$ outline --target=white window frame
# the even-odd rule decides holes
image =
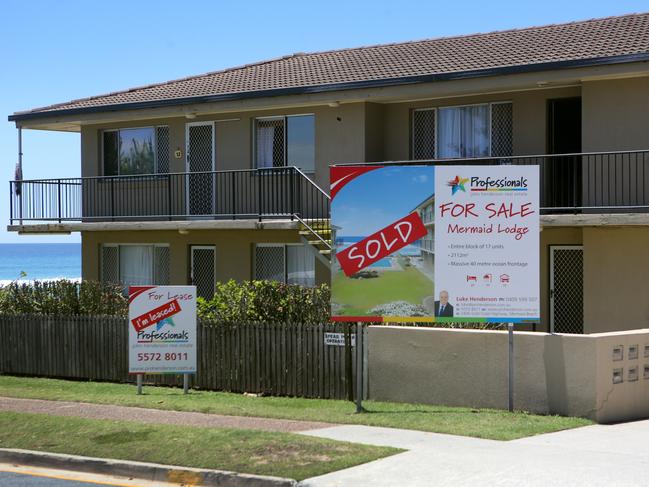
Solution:
[[[509,104],[513,105],[513,101],[509,100],[502,101],[456,105],[450,105],[434,107],[418,108],[411,110],[411,120],[410,124],[411,128],[411,151],[411,156],[414,156],[415,139],[414,112],[431,111],[435,112],[434,143],[435,150],[434,157],[436,160],[438,157],[438,150],[439,146],[438,142],[439,134],[439,109],[456,108],[461,108],[475,106],[488,106],[489,108],[488,112],[489,146],[489,157],[493,157],[492,148],[492,105]],[[466,158],[460,157],[457,159],[464,159]]]
[[[282,120],[284,124],[283,151],[284,156],[283,167],[291,167],[287,165],[288,151],[288,139],[287,120],[289,117],[312,116],[314,120],[314,167],[313,171],[306,171],[301,168],[298,168],[307,175],[311,176],[315,174],[315,152],[316,138],[315,113],[298,113],[294,114],[290,114],[256,117],[253,119],[252,140],[252,169],[271,169],[269,168],[259,168],[257,165],[257,121],[269,120]]]
[[[158,136],[157,129],[165,127],[169,129],[169,125],[156,125],[152,126],[124,127],[119,128],[105,129],[101,130],[101,174],[108,177],[117,176],[124,176],[120,173],[119,152],[120,152],[118,148],[117,175],[105,175],[105,161],[104,138],[104,133],[113,132],[119,132],[122,130],[153,129],[154,141],[154,173],[150,174],[141,174],[123,175],[126,176],[133,176],[156,175],[160,174],[158,166]]]
[[[278,248],[280,247],[284,249],[283,274],[284,278],[283,283],[287,285],[288,277],[288,255],[287,248],[292,246],[295,247],[306,247],[306,244],[296,243],[258,243],[254,244],[253,263],[252,267],[253,273],[253,280],[257,279],[256,272],[256,262],[257,258],[256,249],[258,247],[267,247]],[[313,259],[314,263],[314,272],[316,265],[315,260],[316,260],[314,255]],[[314,286],[316,285],[314,275]]]
[[[99,273],[100,279],[104,274],[102,266],[103,264],[102,251],[104,247],[117,248],[117,270],[118,282],[122,283],[121,282],[120,267],[121,262],[120,259],[120,247],[133,246],[147,246],[155,248],[170,248],[170,243],[100,243]],[[154,270],[155,275],[155,260],[152,267]],[[155,251],[154,254],[155,257]]]

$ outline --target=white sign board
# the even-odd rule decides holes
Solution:
[[[345,338],[344,333],[326,332],[324,334],[324,344],[331,346],[345,346]],[[355,334],[352,334],[351,339],[351,347],[355,346],[355,338],[356,338]]]
[[[539,171],[537,166],[437,166],[435,176],[435,300],[435,313],[440,321],[453,321],[453,317],[460,317],[462,321],[521,322],[538,322],[540,315],[539,278]]]
[[[197,331],[196,308],[196,286],[130,286],[129,291],[129,373],[138,374],[196,374],[196,343]]]

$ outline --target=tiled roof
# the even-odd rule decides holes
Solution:
[[[468,73],[475,76],[504,73],[516,68],[550,69],[566,63],[592,60],[592,64],[612,62],[611,58],[632,57],[649,53],[649,14],[645,13],[529,28],[321,52],[294,55],[167,82],[72,101],[18,113],[9,119],[21,119],[25,115],[47,114],[51,112],[115,109],[170,103],[187,103],[191,97],[199,101],[223,99],[228,97],[243,98],[255,96],[372,86],[420,81],[427,77],[431,80],[448,79]]]

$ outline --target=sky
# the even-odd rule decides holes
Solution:
[[[333,224],[341,229],[337,232],[340,237],[361,236],[365,237],[389,225],[411,213],[415,207],[434,194],[434,166],[417,166],[415,167],[385,167],[367,172],[355,178],[343,186],[332,201],[331,210]]]
[[[8,220],[8,181],[12,179],[17,158],[17,130],[5,117],[13,112],[65,101],[216,70],[289,54],[473,33],[649,11],[647,0],[589,0],[529,2],[520,0],[438,1],[329,0],[325,1],[198,1],[138,0],[99,2],[68,0],[0,0],[0,189],[0,242],[79,242],[79,236],[20,236],[5,231]],[[23,138],[24,178],[72,177],[80,175],[80,142],[78,134],[25,130]]]

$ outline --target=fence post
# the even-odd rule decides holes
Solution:
[[[356,324],[356,340],[355,344],[356,348],[356,369],[357,367],[356,376],[356,413],[361,413],[365,411],[362,405],[363,391],[363,383],[364,385],[363,375],[364,355],[363,350],[364,346],[363,333],[363,326],[360,322]]]
[[[352,363],[351,336],[351,324],[347,324],[345,327],[345,355],[346,375],[347,381],[348,401],[354,402],[353,376]]]

